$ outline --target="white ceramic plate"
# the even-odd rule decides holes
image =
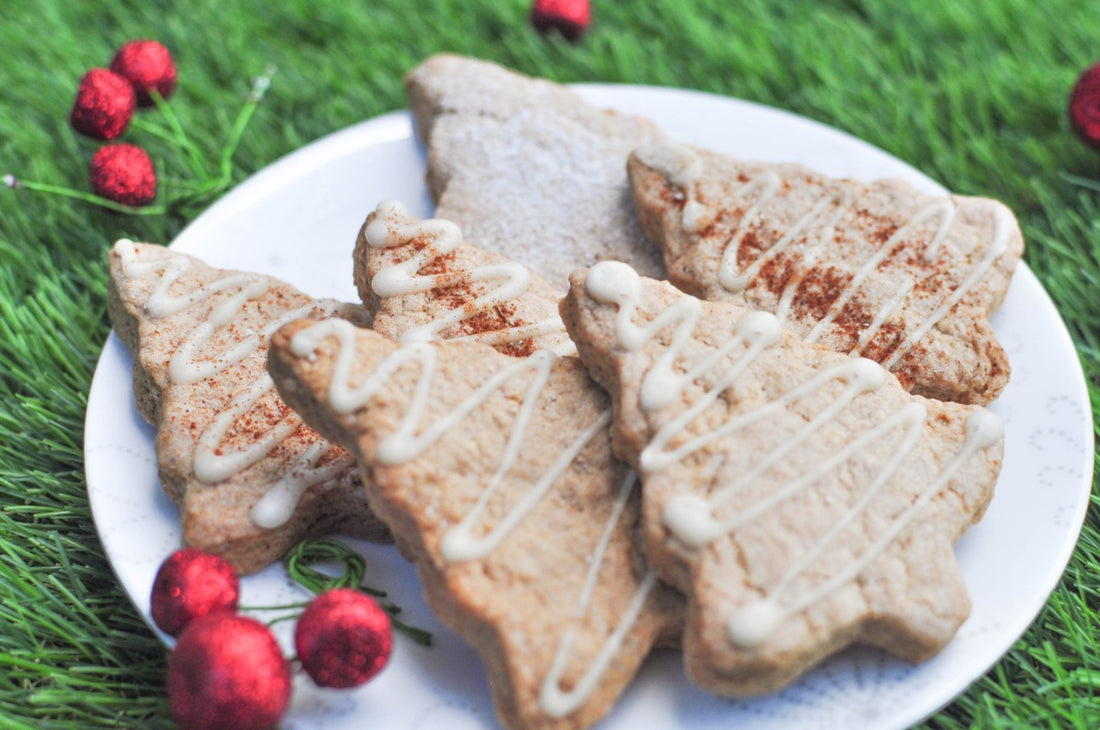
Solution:
[[[932,661],[913,667],[870,650],[851,650],[829,661],[783,692],[753,701],[728,701],[709,696],[688,684],[675,652],[657,652],[601,728],[615,728],[902,728],[918,722],[952,700],[997,661],[1030,624],[1057,583],[1074,547],[1088,503],[1092,470],[1091,414],[1082,372],[1066,329],[1036,278],[1021,264],[994,324],[1014,368],[1011,384],[993,407],[1006,425],[1006,455],[995,497],[984,520],[961,539],[956,551],[973,599],[973,612],[953,642]],[[381,198],[402,199],[415,215],[429,216],[433,208],[423,183],[424,157],[406,112],[394,112],[335,133],[276,162],[232,191],[185,229],[172,245],[220,267],[248,269],[275,275],[312,294],[355,300],[350,251],[362,220]],[[355,691],[319,690],[299,676],[285,728],[383,728],[463,730],[496,726],[487,685],[478,657],[433,618],[423,602],[412,569],[389,547],[355,543],[368,559],[368,583],[388,589],[410,622],[435,631],[435,646],[425,649],[399,636],[391,664],[379,677]],[[158,486],[152,432],[135,411],[128,353],[113,334],[102,352],[89,397],[84,448],[89,496],[100,538],[118,578],[141,614],[149,616],[149,592],[157,566],[180,543],[176,511]],[[750,103],[695,92],[631,86],[585,85],[577,89],[595,103],[649,116],[676,138],[748,158],[802,162],[831,175],[861,178],[899,177],[930,191],[941,190],[934,182],[891,156],[852,137],[803,118]],[[278,564],[243,581],[244,605],[288,604],[305,598]],[[291,627],[282,623],[284,642]]]

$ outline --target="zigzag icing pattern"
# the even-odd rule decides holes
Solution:
[[[798,241],[802,260],[781,291],[775,314],[781,322],[786,320],[799,285],[822,255],[832,238],[831,231],[854,204],[850,190],[827,194],[815,199],[785,234],[744,268],[738,266],[738,256],[742,239],[765,206],[782,189],[783,179],[773,171],[767,170],[747,178],[733,194],[733,199],[749,203],[734,232],[724,244],[716,278],[723,288],[733,293],[745,291],[767,263]],[[833,323],[870,275],[917,226],[929,220],[939,221],[936,231],[925,247],[922,256],[923,263],[933,262],[956,221],[957,205],[951,197],[943,196],[932,200],[898,227],[859,268],[825,313],[803,338],[815,343]],[[934,309],[906,331],[905,336],[882,364],[890,370],[971,291],[979,284],[999,256],[1006,252],[1015,224],[1011,211],[997,204],[994,209],[994,232],[991,244],[958,285],[940,293]],[[682,225],[688,232],[698,232],[708,214],[707,206],[696,199],[696,183],[701,172],[699,160],[689,147],[670,146],[666,148],[638,150],[639,158],[664,175],[683,192]],[[908,276],[894,297],[884,303],[860,332],[851,354],[860,354],[894,312],[906,301],[917,282]],[[820,225],[820,234],[813,240],[799,241],[800,235],[814,225]]]
[[[529,376],[522,402],[495,471],[473,508],[445,534],[442,544],[443,559],[453,563],[484,558],[497,548],[512,530],[517,529],[539,501],[549,493],[557,479],[566,472],[587,443],[608,429],[611,411],[605,410],[583,429],[518,503],[481,538],[474,537],[474,530],[488,502],[519,457],[527,431],[558,356],[542,349],[525,358],[515,358],[497,371],[488,374],[483,384],[442,417],[425,424],[425,409],[431,395],[438,349],[430,343],[418,342],[403,345],[384,358],[370,373],[353,386],[351,379],[355,353],[356,328],[345,320],[329,319],[298,331],[289,343],[294,356],[309,359],[328,337],[339,342],[327,393],[328,405],[337,413],[348,414],[366,406],[396,372],[412,366],[419,373],[409,406],[395,430],[379,441],[373,458],[385,465],[401,464],[419,457],[461,424],[462,420],[514,379]],[[558,684],[572,649],[574,630],[567,627],[560,640],[554,664],[541,686],[540,706],[550,717],[564,717],[582,705],[591,696],[657,582],[651,570],[642,579],[627,609],[580,682],[566,692]],[[620,488],[615,507],[592,554],[585,586],[577,602],[577,619],[583,618],[591,603],[610,536],[625,507],[636,478],[631,472]]]
[[[762,351],[779,341],[782,326],[774,315],[758,312],[742,317],[729,341],[699,362],[680,363],[685,345],[691,340],[703,310],[699,300],[685,296],[674,301],[645,326],[633,322],[642,297],[638,275],[626,264],[605,261],[589,270],[585,285],[587,294],[600,303],[617,305],[615,332],[618,343],[627,350],[640,350],[663,329],[673,329],[672,341],[651,366],[641,382],[640,403],[644,411],[654,412],[679,399],[685,385],[724,366],[704,395],[677,417],[660,428],[639,457],[643,473],[664,469],[721,438],[762,421],[789,404],[837,381],[845,386],[833,402],[786,440],[761,456],[752,468],[716,488],[707,498],[684,493],[667,502],[662,521],[684,545],[697,550],[738,529],[819,480],[873,442],[900,433],[891,457],[880,466],[858,500],[761,598],[740,608],[728,621],[728,638],[735,644],[749,649],[766,641],[785,618],[800,611],[854,578],[901,533],[972,455],[1000,441],[1004,431],[998,418],[988,410],[977,409],[968,417],[965,442],[934,481],[922,487],[916,500],[893,520],[872,544],[838,573],[803,595],[785,596],[791,583],[813,563],[889,482],[920,440],[927,413],[923,405],[913,400],[881,422],[873,424],[835,454],[779,485],[769,497],[722,521],[713,512],[783,459],[787,459],[823,426],[862,395],[879,389],[889,377],[881,365],[864,358],[855,358],[820,371],[759,408],[738,416],[669,450],[668,445],[726,391]]]
[[[408,329],[400,335],[399,342],[406,343],[443,339],[458,340],[474,340],[491,345],[514,343],[549,334],[564,334],[565,329],[559,315],[536,322],[460,336],[441,338],[441,333],[451,327],[473,319],[525,294],[531,282],[531,274],[524,265],[510,261],[431,274],[419,273],[457,249],[462,242],[461,230],[453,222],[441,219],[418,220],[411,217],[403,204],[390,200],[377,205],[375,219],[365,228],[365,237],[369,246],[380,249],[400,246],[414,240],[428,242],[406,261],[383,268],[371,280],[372,291],[381,298],[399,297],[465,284],[488,282],[496,287],[471,301],[464,302],[423,325]],[[563,345],[559,354],[575,352],[570,345]]]
[[[247,335],[220,352],[204,352],[217,331],[233,323],[247,302],[264,297],[270,286],[270,278],[258,274],[227,272],[211,283],[191,288],[183,294],[172,294],[172,288],[192,267],[191,258],[175,254],[156,260],[143,260],[136,244],[124,239],[115,244],[123,275],[131,279],[155,276],[159,277],[143,307],[147,316],[155,320],[167,318],[193,309],[197,311],[216,293],[233,293],[212,308],[186,336],[171,357],[168,370],[169,384],[186,385],[213,378],[250,357],[259,357],[271,334],[283,325],[317,310],[332,314],[330,305],[322,302],[287,309],[258,331]],[[261,461],[302,425],[301,418],[291,411],[275,426],[241,449],[228,451],[224,447],[225,439],[235,424],[275,389],[270,377],[265,373],[235,393],[232,400],[199,435],[193,461],[194,474],[201,482],[214,483],[228,479]],[[301,496],[309,487],[332,478],[354,464],[350,456],[344,455],[321,464],[321,458],[332,446],[327,442],[319,440],[302,453],[251,510],[251,519],[261,528],[276,528],[289,520]]]

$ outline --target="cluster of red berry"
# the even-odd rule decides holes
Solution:
[[[5,187],[73,198],[127,214],[156,215],[172,210],[184,213],[220,194],[233,182],[232,157],[253,114],[266,93],[275,67],[269,66],[264,75],[253,79],[252,88],[231,128],[230,136],[214,168],[209,166],[166,100],[175,91],[177,80],[176,64],[168,50],[155,40],[135,40],[127,43],[118,50],[108,68],[93,68],[81,78],[69,119],[74,131],[110,143],[97,150],[91,162],[90,177],[94,192],[20,178],[13,174],[3,175],[2,182]],[[158,108],[168,127],[140,119],[140,127],[154,136],[174,143],[185,155],[187,170],[195,179],[176,180],[157,205],[149,205],[158,196],[156,171],[148,153],[135,144],[111,143],[139,123],[134,114],[150,105]]]
[[[268,626],[238,612],[239,578],[233,566],[223,558],[191,547],[175,551],[161,566],[154,581],[151,598],[151,612],[157,627],[178,638],[168,663],[168,696],[173,717],[180,727],[270,728],[276,725],[287,709],[291,692],[291,667]],[[350,688],[364,684],[384,668],[392,651],[393,635],[389,615],[373,598],[357,590],[338,588],[321,593],[311,601],[296,623],[294,637],[297,659],[308,676],[321,687]]]
[[[70,119],[73,130],[93,138],[108,141],[114,140],[126,131],[137,109],[156,105],[155,94],[165,100],[174,92],[177,82],[177,70],[171,54],[162,44],[151,40],[135,40],[125,44],[117,51],[108,68],[92,68],[80,80]],[[102,146],[93,156],[90,168],[90,180],[96,194],[124,205],[147,206],[156,196],[157,179],[152,161],[147,153],[136,145],[119,143]]]

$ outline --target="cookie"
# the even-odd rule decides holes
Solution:
[[[335,319],[289,323],[273,335],[268,367],[284,399],[322,433],[352,450],[368,476],[365,481],[372,506],[390,527],[404,555],[414,563],[433,612],[477,650],[485,665],[500,721],[508,728],[584,728],[605,715],[652,647],[679,624],[679,602],[641,561],[634,542],[638,513],[632,475],[611,453],[607,395],[588,377],[576,357],[559,357],[544,349],[519,359],[473,341],[417,342],[401,345],[375,332]]]
[[[374,330],[400,342],[464,339],[480,341],[507,355],[526,356],[538,349],[549,349],[562,354],[576,353],[558,313],[558,302],[565,293],[554,288],[542,276],[524,265],[467,243],[459,227],[451,221],[436,219],[422,221],[411,216],[404,205],[396,201],[382,201],[368,217],[360,231],[354,252],[354,279],[363,302],[372,315]]]
[[[364,302],[373,315],[372,329],[406,345],[439,340],[478,342],[512,358],[550,357],[549,352],[535,356],[537,350],[555,351],[576,372],[575,350],[558,313],[559,292],[537,273],[520,264],[467,243],[457,225],[444,219],[417,220],[400,203],[385,200],[369,215],[359,235],[354,256],[355,280]],[[543,702],[563,703],[562,692],[544,678],[553,674],[548,641],[557,641],[574,621],[568,602],[555,604],[538,622],[545,637],[533,663],[528,663],[517,642],[492,638],[496,634],[515,635],[499,621],[462,607],[462,583],[430,570],[427,591],[438,611],[469,640],[486,659],[501,716],[509,726],[583,727],[602,715],[627,683],[642,653],[656,640],[665,645],[679,639],[680,603],[662,585],[653,584],[653,609],[643,609],[652,631],[660,626],[659,637],[648,632],[626,653],[615,651],[619,674],[593,684],[594,698],[577,699],[577,711],[547,710]],[[586,458],[586,483],[581,487],[553,483],[541,501],[591,505],[574,529],[584,535],[563,554],[611,539],[611,559],[622,567],[633,550],[635,562],[641,559],[632,543],[639,514],[633,475],[611,455],[605,424],[595,458]],[[554,419],[567,412],[602,414],[607,404],[606,394],[585,377],[571,376],[584,386],[570,392]],[[527,564],[551,559],[560,536],[532,548],[527,536],[501,559]],[[610,591],[632,596],[639,588],[628,570],[626,582],[604,584],[611,562],[584,580],[599,579],[595,602]],[[424,553],[420,528],[394,532],[399,547],[414,563]],[[531,599],[536,586],[518,586],[519,591],[497,595],[492,611],[497,612],[515,600],[535,611],[543,611]],[[553,520],[577,521],[567,510],[540,507]],[[560,566],[574,572],[572,586],[582,570],[577,561],[568,559]],[[519,526],[527,531],[543,518],[532,514]],[[618,512],[615,528],[597,522]],[[577,673],[566,671],[561,683],[571,687]],[[522,554],[526,549],[539,552],[538,559]],[[454,585],[461,592],[456,596],[446,592]],[[593,544],[597,527],[604,532]],[[508,490],[524,488],[510,483]],[[594,605],[589,611],[605,612]]]
[[[629,260],[648,275],[663,276],[661,258],[644,237],[633,210],[625,170],[627,155],[637,146],[652,143],[664,137],[657,127],[647,120],[595,107],[562,85],[521,75],[489,62],[447,54],[432,56],[410,72],[406,79],[407,96],[420,137],[428,148],[427,179],[437,206],[435,217],[459,223],[468,240],[481,248],[523,262],[543,274],[551,284],[564,292],[570,271],[607,259]]]
[[[388,540],[388,530],[369,510],[357,467],[349,453],[310,430],[278,397],[266,372],[268,336],[291,318],[343,316],[365,322],[366,314],[360,306],[313,299],[270,277],[210,267],[196,258],[160,246],[122,240],[111,249],[108,312],[116,333],[133,355],[136,407],[157,429],[155,447],[161,485],[179,508],[184,543],[227,557],[241,573],[251,573],[276,560],[302,538],[340,532],[375,540]]]
[[[615,451],[638,470],[643,483],[643,525],[646,555],[653,570],[688,596],[683,647],[688,675],[702,687],[721,695],[740,696],[770,692],[788,684],[822,659],[852,643],[870,644],[912,661],[923,661],[948,643],[970,610],[966,590],[952,551],[953,542],[982,515],[990,499],[1002,457],[1002,429],[996,416],[982,408],[912,396],[879,364],[806,343],[785,330],[774,315],[723,302],[703,302],[664,283],[640,277],[624,263],[607,262],[573,276],[571,289],[562,306],[564,319],[589,372],[613,394]]]
[[[629,158],[629,174],[635,202],[644,230],[663,252],[671,281],[686,292],[708,300],[731,302],[776,314],[787,327],[807,341],[881,362],[912,392],[939,399],[985,404],[995,399],[1009,381],[1008,358],[997,341],[988,317],[1000,305],[1023,249],[1023,238],[1013,214],[1003,205],[988,198],[928,195],[897,179],[869,183],[828,177],[797,164],[747,162],[709,151],[673,144],[642,147]]]

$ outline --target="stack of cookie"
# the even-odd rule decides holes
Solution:
[[[439,204],[434,220],[416,220],[399,202],[383,201],[370,213],[354,245],[355,279],[363,307],[297,300],[277,283],[205,268],[160,247],[119,243],[112,255],[112,318],[136,354],[135,381],[144,412],[156,422],[162,473],[187,472],[183,493],[239,494],[236,476],[281,453],[278,465],[257,473],[244,519],[262,535],[265,523],[318,525],[309,505],[352,499],[362,532],[386,524],[401,553],[415,565],[432,609],[482,655],[502,724],[511,728],[584,728],[604,717],[654,646],[680,646],[691,680],[719,695],[743,696],[776,690],[848,644],[869,644],[917,662],[949,643],[970,608],[951,546],[987,507],[1002,459],[1001,429],[987,404],[1007,383],[1009,365],[988,324],[1023,249],[1018,226],[1003,205],[984,199],[926,196],[901,183],[833,180],[799,166],[747,163],[672,142],[645,120],[593,108],[562,87],[471,59],[438,55],[407,77],[410,104],[428,151],[428,183]],[[271,433],[315,434],[309,460]],[[241,364],[264,356],[277,394]],[[333,474],[355,458],[357,481]],[[233,396],[225,382],[256,383]]]

